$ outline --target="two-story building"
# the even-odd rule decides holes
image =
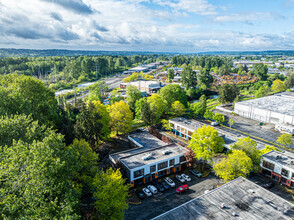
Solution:
[[[172,130],[173,134],[174,134],[179,137],[185,139],[183,140],[189,141],[192,137],[193,132],[198,129],[207,124],[205,124],[199,121],[192,119],[187,119],[180,117],[179,118],[169,119],[169,124]],[[246,136],[237,135],[227,132],[218,127],[214,127],[218,132],[220,136],[224,139],[225,143],[224,147],[227,149],[231,149],[231,146],[235,144],[240,138],[244,138]],[[260,150],[264,148],[264,144],[260,143],[262,142],[257,142],[257,148]]]
[[[187,166],[185,155],[187,150],[186,148],[176,144],[167,144],[150,134],[146,132],[139,132],[141,133],[131,134],[128,138],[131,144],[136,147],[133,149],[110,155],[109,157],[113,165],[121,167],[124,177],[126,177],[131,184],[132,187],[136,185],[143,184],[151,181],[158,178],[169,174],[178,172],[186,168]]]
[[[286,185],[289,187],[294,188],[294,154],[290,152],[279,152],[274,150],[262,155],[262,158],[260,166],[261,166],[260,172],[271,178],[273,180]]]

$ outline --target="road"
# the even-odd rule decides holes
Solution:
[[[127,77],[129,75],[116,75],[118,76],[114,76],[106,78],[100,81],[103,81],[108,85],[110,89],[114,89],[118,87],[119,87],[122,82],[123,78]],[[80,87],[86,87],[95,83],[96,82],[92,82],[90,83],[85,83],[78,86]],[[77,97],[77,99],[83,99],[90,94],[88,92],[82,95]],[[75,101],[75,99],[71,99],[67,101],[67,102],[73,105],[74,105]]]

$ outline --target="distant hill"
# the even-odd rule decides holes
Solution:
[[[141,55],[160,54],[170,54],[172,53],[162,52],[151,52],[129,51],[101,51],[79,50],[70,50],[52,49],[44,50],[22,49],[7,49],[4,48],[0,49],[0,57],[34,57],[55,56],[83,56],[87,55],[91,56],[98,55],[123,55],[127,56],[134,55]]]
[[[134,55],[144,55],[157,54],[174,55],[178,55],[182,54],[183,55],[236,55],[234,56],[240,55],[244,56],[249,55],[279,55],[294,56],[294,50],[279,50],[257,51],[224,51],[202,52],[189,53],[167,52],[155,52],[133,51],[101,51],[79,50],[74,50],[52,49],[43,50],[25,49],[15,49],[11,48],[7,49],[4,48],[0,49],[0,57],[33,57],[56,56],[82,56],[87,55],[91,56],[98,55],[123,55],[127,56]]]

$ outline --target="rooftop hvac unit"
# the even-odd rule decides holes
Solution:
[[[142,158],[142,160],[147,160],[152,159],[152,153],[149,153],[145,154]]]
[[[223,203],[219,206],[223,209],[225,208],[225,203]]]
[[[294,161],[291,161],[291,165],[294,165]]]
[[[170,150],[163,150],[162,153],[162,155],[168,155],[172,153]]]

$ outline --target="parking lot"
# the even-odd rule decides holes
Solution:
[[[186,171],[186,173],[193,179],[189,182],[182,183],[176,179],[174,175],[168,175],[175,183],[176,187],[172,188],[167,191],[159,192],[151,197],[145,199],[140,201],[138,198],[134,198],[141,204],[129,204],[129,208],[125,213],[125,217],[127,220],[140,219],[149,219],[157,216],[197,197],[203,194],[206,190],[210,190],[215,188],[223,183],[223,181],[211,174],[204,178],[198,178],[194,176],[190,173]],[[176,194],[176,188],[186,183],[189,187],[189,191],[184,192],[181,194]],[[133,189],[131,191],[132,196],[136,196]],[[136,188],[134,189],[141,189],[147,186],[147,185]],[[164,181],[164,178],[157,180],[158,181]]]

